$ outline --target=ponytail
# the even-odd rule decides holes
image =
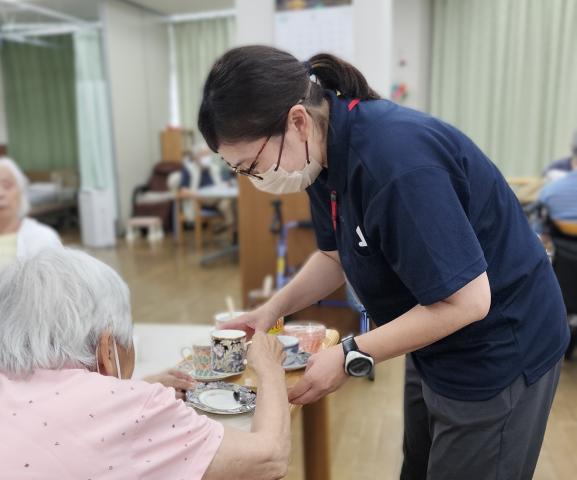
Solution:
[[[246,46],[228,50],[213,66],[206,80],[198,120],[198,127],[208,145],[215,152],[222,142],[246,141],[255,140],[263,137],[282,134],[286,128],[287,114],[294,105],[300,103],[312,111],[323,103],[326,89],[337,90],[346,97],[364,100],[378,99],[379,95],[369,87],[367,82],[358,69],[333,55],[317,54],[307,62],[301,62],[289,53],[267,46]],[[310,75],[315,74],[319,84],[311,82]]]
[[[331,54],[322,53],[314,56],[307,62],[307,66],[310,66],[309,73],[315,75],[325,89],[333,90],[337,90],[347,97],[352,98],[357,98],[361,100],[374,100],[380,98],[379,94],[372,89],[363,75],[358,69],[349,63]]]

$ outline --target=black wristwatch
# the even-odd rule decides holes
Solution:
[[[374,359],[368,354],[360,351],[353,335],[343,338],[341,343],[344,351],[345,359],[344,368],[347,375],[355,377],[365,377],[370,375],[374,367]]]

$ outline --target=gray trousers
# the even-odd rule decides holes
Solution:
[[[456,401],[434,393],[422,380],[409,355],[406,359],[406,368],[404,410],[404,459],[400,480],[528,480],[532,478],[540,451],[550,410],[558,383],[562,360],[531,386],[527,386],[522,375],[496,396],[486,401]]]

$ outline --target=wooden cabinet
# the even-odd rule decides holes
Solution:
[[[161,155],[162,161],[181,162],[184,151],[192,149],[192,138],[193,132],[190,130],[186,130],[178,128],[167,128],[160,133]]]
[[[274,275],[276,270],[277,247],[277,236],[270,232],[270,228],[274,213],[272,201],[280,197],[258,191],[246,177],[239,176],[239,192],[238,211],[242,299],[246,307],[248,303],[248,291],[260,288],[266,275]],[[333,308],[313,306],[298,313],[295,317],[321,321],[327,325],[338,330],[341,334],[358,330],[358,314],[347,308]],[[290,231],[288,242],[288,264],[292,266],[301,266],[316,249],[314,231],[306,229],[295,229]],[[310,220],[310,212],[307,193],[280,196],[282,202],[283,223],[295,220]],[[344,288],[330,297],[334,299],[345,299]]]

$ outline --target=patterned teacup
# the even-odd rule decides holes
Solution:
[[[206,377],[212,372],[211,363],[211,345],[208,341],[206,342],[192,345],[192,347],[183,347],[181,350],[181,355],[185,360],[189,357],[191,357],[194,374],[195,377]]]
[[[239,330],[216,330],[211,333],[212,340],[211,363],[213,371],[221,373],[239,373],[244,371],[246,364],[246,332]]]
[[[294,361],[299,352],[299,340],[297,337],[284,335],[278,335],[277,338],[283,346],[283,350],[286,355],[285,363],[289,364]]]

